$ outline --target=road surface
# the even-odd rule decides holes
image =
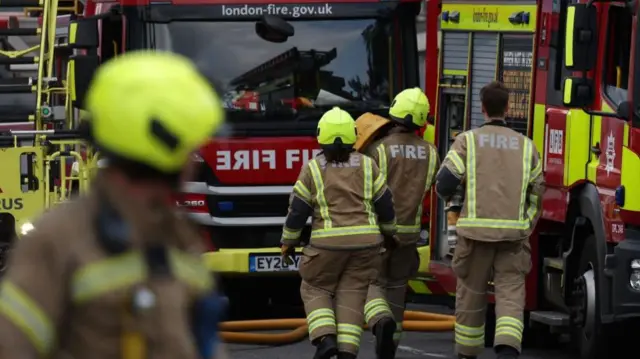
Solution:
[[[402,359],[455,358],[453,351],[453,333],[430,333],[410,332],[405,334],[397,355],[395,359]],[[299,343],[278,347],[269,347],[246,345],[229,345],[232,359],[313,359],[314,349],[308,341],[308,340]],[[569,359],[573,357],[565,350],[554,350],[548,349],[544,350],[526,349],[520,359]],[[373,338],[370,333],[366,331],[362,340],[361,351],[358,358],[369,359],[375,359]],[[411,306],[412,310],[434,311],[444,313],[451,311],[442,307],[424,306]],[[496,358],[488,348],[480,358],[485,359]]]

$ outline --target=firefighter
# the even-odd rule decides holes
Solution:
[[[484,125],[457,136],[437,175],[436,182],[436,191],[445,201],[455,194],[458,186],[464,184],[465,194],[461,213],[457,223],[458,240],[452,262],[452,268],[457,277],[455,341],[459,358],[475,358],[482,352],[484,345],[484,327],[488,281],[493,279],[496,304],[495,350],[499,359],[515,358],[519,357],[524,326],[523,313],[525,302],[525,278],[531,267],[529,237],[538,218],[543,182],[541,164],[536,147],[530,139],[509,128],[505,121],[509,100],[509,93],[502,83],[492,82],[484,87],[480,93],[482,108],[486,121]]]
[[[87,94],[87,108],[91,117],[81,123],[85,133],[108,163],[98,174],[88,194],[53,208],[34,222],[24,237],[18,241],[10,259],[9,267],[0,287],[0,358],[64,357],[105,359],[180,358],[205,359],[226,357],[216,339],[216,321],[221,305],[213,290],[212,277],[202,263],[200,237],[187,221],[176,212],[171,196],[179,185],[182,171],[189,160],[191,153],[204,143],[223,121],[221,102],[206,81],[187,59],[171,53],[142,51],[127,53],[102,65],[97,71]]]
[[[348,113],[336,107],[324,114],[318,124],[317,140],[323,151],[303,168],[294,186],[281,242],[283,256],[290,257],[299,243],[302,230],[308,217],[312,215],[312,229],[309,244],[303,248],[299,271],[302,279],[301,294],[307,315],[310,339],[317,349],[314,359],[327,359],[337,354],[339,359],[349,359],[357,357],[364,318],[363,309],[369,285],[375,278],[381,255],[383,236],[393,236],[396,230],[392,196],[385,183],[383,174],[372,159],[353,151],[356,135],[355,121]]]
[[[418,136],[417,131],[426,124],[430,106],[428,99],[420,88],[411,88],[400,92],[393,101],[389,111],[389,120],[369,113],[358,118],[357,124],[359,135],[355,148],[373,158],[380,168],[394,197],[394,203],[397,220],[398,235],[394,238],[387,238],[387,248],[377,283],[370,287],[365,308],[366,321],[376,337],[376,352],[378,357],[384,359],[393,358],[400,340],[405,303],[406,287],[409,279],[416,275],[420,261],[416,245],[420,239],[422,208],[423,200],[433,184],[439,160],[436,148]]]

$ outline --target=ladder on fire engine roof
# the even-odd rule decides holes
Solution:
[[[0,10],[8,10],[21,9],[25,12],[21,22],[17,17],[10,17],[8,26],[0,31],[0,37],[5,38],[4,45],[11,43],[10,39],[35,38],[38,42],[22,49],[8,50],[0,50],[0,66],[5,66],[7,70],[0,79],[0,102],[4,96],[5,100],[0,109],[0,124],[34,122],[33,129],[37,131],[43,130],[47,122],[54,119],[52,108],[50,107],[56,96],[63,105],[67,97],[67,88],[60,79],[56,78],[54,74],[54,66],[56,46],[57,17],[60,13],[75,14],[80,10],[78,0],[0,0]],[[35,102],[33,106],[27,105],[22,106],[10,104],[13,100],[11,95],[17,95],[20,100],[30,99]],[[18,68],[30,64],[36,72],[33,76],[20,76]],[[32,27],[23,27],[21,23],[32,23],[37,25]]]

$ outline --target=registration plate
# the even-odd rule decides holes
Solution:
[[[251,255],[249,258],[249,272],[268,272],[291,271],[297,271],[299,266],[301,256],[293,256],[294,262],[292,265],[288,266],[284,264],[280,255]]]

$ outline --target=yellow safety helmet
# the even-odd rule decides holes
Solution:
[[[350,114],[338,107],[334,107],[323,115],[318,123],[317,132],[317,141],[322,146],[328,146],[333,145],[340,146],[344,145],[351,147],[356,142],[357,136],[357,132],[355,122]]]
[[[375,137],[381,128],[390,123],[389,119],[368,112],[360,116],[355,122],[356,127],[357,131],[357,139],[355,143],[354,148],[358,151],[360,151],[366,147]]]
[[[411,128],[417,129],[422,127],[426,124],[430,106],[428,98],[419,87],[404,90],[397,95],[392,102],[389,112],[389,115],[391,119],[401,124]]]
[[[90,115],[88,136],[104,154],[145,165],[162,173],[173,174],[179,173],[188,161],[192,152],[201,146],[211,137],[224,121],[224,112],[221,101],[209,83],[188,59],[176,54],[146,50],[125,53],[98,68],[87,94],[87,109]]]

